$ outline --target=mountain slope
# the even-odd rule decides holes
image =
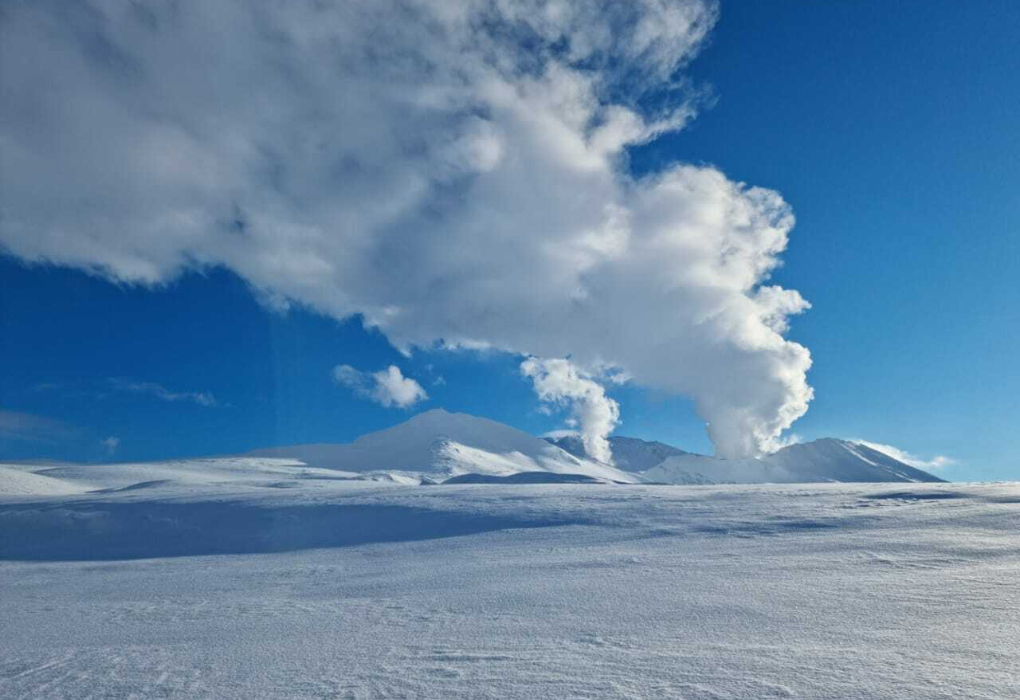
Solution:
[[[589,459],[577,457],[552,444],[499,422],[460,413],[450,413],[439,408],[417,415],[397,426],[365,435],[350,443],[298,445],[252,451],[249,456],[294,458],[312,466],[356,472],[388,471],[393,470],[446,478],[469,473],[502,476],[523,472],[548,472],[562,474],[580,474],[599,479],[632,483],[640,481],[635,475]]]
[[[823,476],[827,479],[843,482],[944,482],[945,480],[904,463],[882,452],[861,443],[831,438],[825,438],[806,443],[793,444],[771,455],[767,459],[776,466],[798,474]]]
[[[648,481],[663,483],[690,483],[690,474],[701,475],[717,483],[800,483],[823,482],[940,482],[945,481],[925,471],[910,466],[863,444],[830,438],[825,438],[810,442],[791,445],[761,459],[727,460],[692,454],[670,457],[654,467],[641,473]]]
[[[611,436],[609,440],[611,447],[614,464],[617,468],[630,472],[637,473],[645,471],[659,464],[667,458],[691,454],[680,449],[664,443],[622,436]],[[575,456],[584,459],[588,459],[582,440],[576,434],[557,437],[548,437],[544,439]]]

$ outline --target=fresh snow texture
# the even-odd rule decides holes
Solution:
[[[604,484],[514,484],[528,474],[485,484],[405,485],[278,459],[248,458],[101,466],[4,465],[0,482],[0,698],[174,698],[263,699],[386,698],[501,699],[572,698],[750,698],[959,700],[1020,697],[1015,651],[1020,648],[1020,485],[854,484],[683,487]]]

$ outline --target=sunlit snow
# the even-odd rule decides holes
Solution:
[[[1020,695],[1015,656],[1020,643],[1020,485],[884,484],[677,486],[594,484],[403,485],[361,474],[309,467],[293,460],[250,457],[107,466],[5,465],[0,481],[0,698],[688,698],[1006,698]]]

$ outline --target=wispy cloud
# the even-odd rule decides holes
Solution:
[[[163,401],[172,402],[189,402],[206,407],[214,407],[218,404],[213,394],[209,392],[179,391],[173,391],[157,383],[151,382],[141,382],[131,381],[121,378],[111,378],[109,383],[113,389],[120,392],[151,396]]]
[[[62,388],[62,384],[54,382],[42,382],[34,385],[31,389],[32,392],[37,393],[41,393],[58,390]]]
[[[571,437],[580,438],[581,436],[580,432],[576,430],[566,429],[559,429],[548,431],[542,434],[542,437],[547,438],[558,439]]]
[[[874,449],[910,466],[921,469],[933,471],[937,471],[956,464],[956,459],[943,455],[937,455],[928,459],[923,458],[906,451],[890,445],[856,439],[852,441]]]
[[[114,436],[110,436],[99,441],[101,445],[108,455],[112,455],[116,451],[119,446],[121,441],[120,438]]]
[[[361,371],[349,365],[341,364],[332,369],[332,378],[336,383],[349,389],[357,395],[387,407],[395,406],[406,409],[421,401],[428,399],[428,395],[418,382],[411,378],[404,377],[400,369],[394,365],[382,370],[370,373]]]
[[[77,434],[78,429],[64,422],[38,415],[13,411],[0,410],[0,437],[9,440],[48,442],[52,442],[73,437]]]
[[[434,387],[441,387],[446,385],[446,381],[444,377],[436,373],[434,365],[430,363],[425,365],[426,372],[432,377],[431,384]]]

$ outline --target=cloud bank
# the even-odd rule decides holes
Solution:
[[[767,285],[795,220],[779,193],[731,181],[714,167],[679,164],[636,178],[628,169],[628,148],[681,128],[694,116],[698,102],[682,71],[703,45],[718,16],[713,0],[578,0],[567,2],[528,0],[296,0],[292,2],[96,0],[5,3],[0,40],[0,246],[21,259],[83,268],[121,283],[162,284],[187,270],[222,265],[244,278],[268,302],[282,309],[294,302],[338,318],[360,313],[398,347],[483,345],[539,358],[570,358],[573,366],[595,378],[598,367],[616,366],[641,385],[690,396],[721,456],[740,457],[765,452],[808,407],[810,354],[784,337],[789,317],[809,307],[797,292]]]
[[[336,383],[349,389],[357,395],[387,407],[409,408],[419,402],[428,399],[428,395],[415,379],[404,377],[398,367],[391,365],[386,369],[371,373],[363,372],[345,364],[335,366],[331,373]]]

